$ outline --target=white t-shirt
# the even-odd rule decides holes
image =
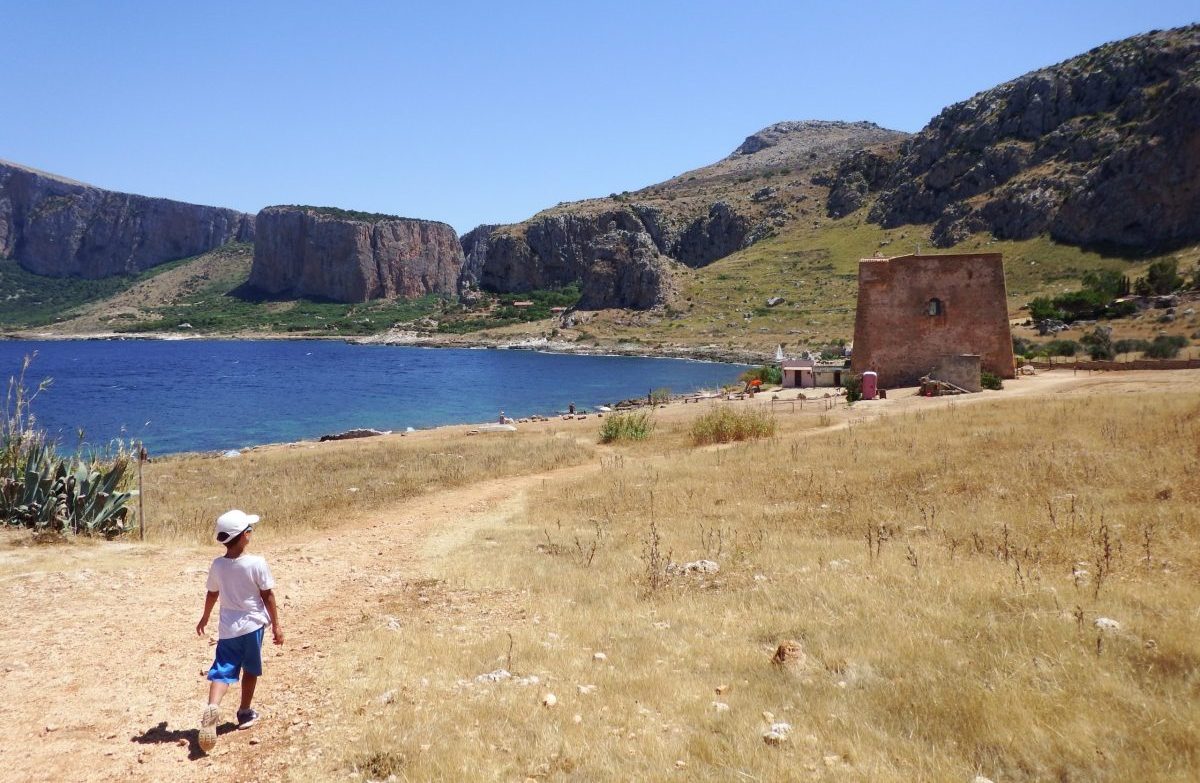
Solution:
[[[227,639],[248,634],[270,624],[270,619],[259,591],[274,589],[275,581],[265,560],[262,556],[244,554],[236,558],[218,557],[212,562],[207,581],[207,591],[220,593],[219,639]]]

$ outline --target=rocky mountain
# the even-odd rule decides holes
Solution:
[[[254,217],[237,211],[104,190],[13,163],[0,161],[0,258],[15,258],[26,270],[42,275],[98,278],[138,272],[167,261],[197,255],[232,241],[250,241],[254,235]]]
[[[327,299],[342,302],[362,302],[373,299],[412,298],[431,293],[455,294],[465,258],[455,230],[445,223],[309,206],[272,206],[258,212],[253,262],[248,283],[252,287],[271,296]]]
[[[664,303],[669,294],[672,267],[701,267],[770,236],[787,223],[818,212],[827,192],[825,185],[812,183],[812,175],[867,147],[898,142],[906,135],[865,122],[780,122],[751,135],[725,159],[638,191],[563,205],[542,212],[522,223],[504,226],[479,226],[461,239],[466,260],[463,287],[508,292],[560,286],[579,281],[585,294],[581,306],[591,309],[614,307],[645,309]]]
[[[868,217],[885,227],[932,223],[933,244],[946,247],[984,230],[1001,239],[1024,239],[1043,234],[1068,244],[1117,246],[1136,251],[1153,251],[1200,241],[1200,24],[1168,31],[1156,31],[1107,44],[1057,65],[1038,70],[946,108],[915,136],[881,155],[854,155],[844,161],[831,179],[830,215],[842,215],[861,207],[876,195]]]

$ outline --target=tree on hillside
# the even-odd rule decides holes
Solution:
[[[1150,265],[1144,278],[1138,280],[1135,289],[1139,295],[1144,296],[1169,294],[1182,286],[1184,281],[1178,273],[1178,262],[1174,257],[1154,262]]]
[[[1084,290],[1097,292],[1108,298],[1109,300],[1128,295],[1130,291],[1130,282],[1129,277],[1112,269],[1085,272],[1081,279]]]

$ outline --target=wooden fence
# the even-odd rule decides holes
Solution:
[[[1038,369],[1063,369],[1109,371],[1136,370],[1159,370],[1200,369],[1200,359],[1144,360],[1120,361],[1078,360],[1060,362],[1032,361],[1027,363]]]

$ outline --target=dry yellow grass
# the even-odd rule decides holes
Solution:
[[[214,518],[235,506],[264,516],[258,534],[264,540],[308,530],[334,527],[363,512],[377,509],[431,490],[450,488],[501,476],[544,471],[557,466],[576,464],[589,458],[591,449],[570,436],[551,433],[511,433],[447,439],[424,433],[427,437],[387,437],[349,442],[311,443],[253,450],[236,459],[195,456],[171,458],[149,464],[145,470],[147,540],[209,542]]]
[[[312,780],[347,774],[405,780],[970,780],[978,773],[997,781],[1162,781],[1200,778],[1200,519],[1200,397],[1144,393],[1000,401],[987,405],[962,405],[812,435],[784,420],[777,438],[723,448],[691,449],[680,428],[632,449],[612,452],[590,479],[542,487],[517,511],[438,561],[436,579],[411,583],[385,598],[393,627],[369,620],[327,662],[341,702],[323,762],[293,773]],[[718,561],[720,573],[665,577],[650,562]],[[777,643],[798,640],[805,660],[785,671],[770,664]],[[772,719],[792,725],[791,740],[775,748],[761,738]],[[482,684],[473,678],[504,666],[515,678]],[[1097,627],[1100,617],[1118,621],[1117,631]]]

